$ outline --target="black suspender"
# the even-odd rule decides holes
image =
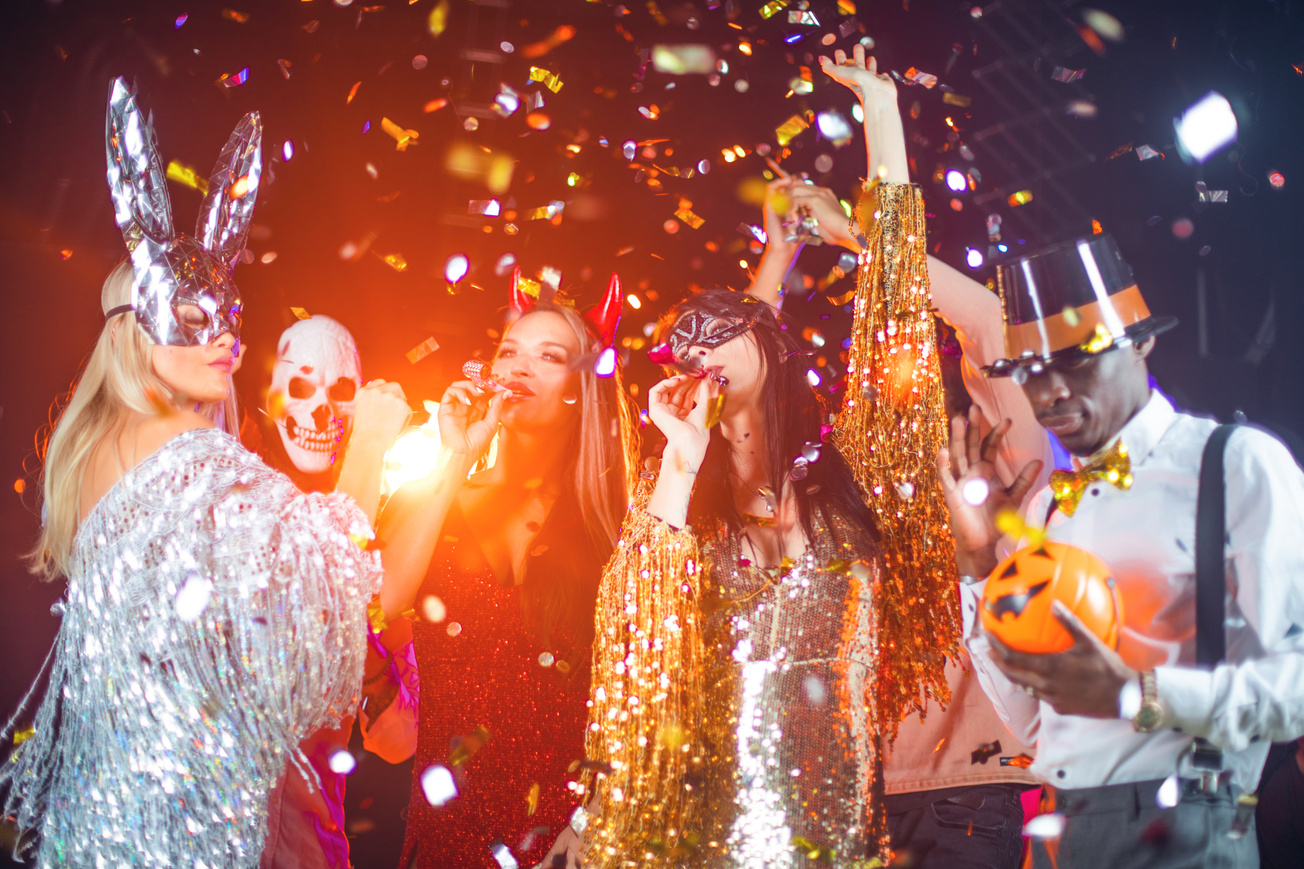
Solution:
[[[1225,608],[1226,582],[1225,549],[1227,540],[1226,523],[1224,457],[1227,442],[1237,427],[1235,423],[1217,427],[1207,442],[1202,455],[1197,495],[1195,549],[1196,611],[1196,665],[1202,669],[1211,670],[1225,658]],[[1191,762],[1206,778],[1215,778],[1222,767],[1222,752],[1203,739],[1196,738]]]

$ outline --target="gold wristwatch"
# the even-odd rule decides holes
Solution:
[[[1158,729],[1164,717],[1164,711],[1157,695],[1157,683],[1155,671],[1151,669],[1140,673],[1139,678],[1141,689],[1141,704],[1139,712],[1130,720],[1135,731],[1141,733],[1149,733]]]

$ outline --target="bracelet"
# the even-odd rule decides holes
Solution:
[[[968,585],[972,585],[983,581],[988,577],[982,576],[959,574],[959,580]]]

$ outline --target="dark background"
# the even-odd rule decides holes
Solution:
[[[757,147],[780,151],[773,130],[794,114],[836,108],[849,117],[851,95],[821,75],[814,56],[871,37],[882,68],[933,73],[940,87],[899,86],[915,179],[924,184],[930,208],[930,248],[982,282],[994,276],[986,217],[998,213],[1010,253],[1090,232],[1093,218],[1118,239],[1154,312],[1178,315],[1182,325],[1160,339],[1151,370],[1182,405],[1226,418],[1237,408],[1252,418],[1304,432],[1304,372],[1295,351],[1304,322],[1301,296],[1304,110],[1304,28],[1299,4],[1264,0],[1100,2],[1125,28],[1121,43],[1082,30],[1083,6],[1046,0],[974,3],[857,0],[853,25],[833,0],[808,4],[820,26],[788,24],[789,7],[763,20],[759,2],[583,2],[579,0],[449,0],[446,30],[436,38],[428,26],[435,0],[337,3],[333,1],[6,0],[0,12],[0,273],[4,303],[0,321],[0,481],[5,481],[0,542],[0,707],[8,716],[43,660],[58,623],[47,611],[61,588],[35,582],[20,563],[37,527],[35,442],[54,396],[66,389],[99,330],[98,287],[123,252],[104,181],[104,104],[112,76],[134,78],[164,154],[206,177],[227,135],[244,111],[262,111],[266,169],[249,246],[254,261],[236,270],[247,304],[247,361],[236,382],[247,405],[261,405],[278,333],[293,321],[292,306],[336,317],[356,334],[366,377],[399,380],[413,403],[438,396],[466,358],[490,352],[502,320],[507,281],[493,266],[511,252],[529,277],[548,265],[562,270],[561,289],[587,307],[615,269],[643,307],[626,307],[621,333],[631,353],[630,381],[646,389],[656,375],[641,353],[645,325],[694,286],[746,286],[758,252],[738,224],[760,224],[759,208],[739,191],[765,171]],[[392,866],[407,785],[376,758],[363,758],[349,794],[357,866]],[[791,281],[787,309],[793,328],[826,339],[809,362],[835,392],[848,316],[814,287],[836,261],[836,250],[808,247]],[[1200,166],[1184,163],[1173,144],[1173,117],[1212,88],[1224,93],[1237,109],[1241,139]],[[862,134],[838,150],[812,127],[795,138],[782,162],[847,196],[865,170]],[[450,175],[445,156],[459,142],[518,160],[500,218],[468,215],[468,200],[492,198],[481,180]],[[711,44],[729,69],[717,79],[642,71],[641,51],[658,44]],[[522,95],[541,90],[550,128],[531,131],[522,109],[506,119],[484,113],[504,81]],[[191,232],[201,196],[176,182],[169,186],[177,228]],[[449,255],[467,254],[472,272],[453,296],[441,276]],[[938,168],[976,172],[974,190],[956,196],[938,182]],[[558,94],[527,82],[530,65],[548,68],[565,83]],[[385,116],[420,137],[402,153],[380,126]],[[566,25],[574,36],[532,60],[525,51]],[[528,220],[528,213],[557,199],[568,203],[559,220]],[[802,65],[812,69],[813,93],[786,96]],[[431,336],[441,349],[413,365],[404,354]],[[683,199],[705,222],[697,230],[673,218]],[[1199,203],[1195,184],[1228,191],[1227,203]],[[247,83],[228,89],[215,80],[248,67]],[[1052,80],[1055,66],[1086,72],[1072,84]],[[1073,99],[1092,103],[1093,118],[1065,112]],[[963,264],[970,246],[988,257],[977,271]],[[1026,188],[1033,202],[1011,208],[1007,195]],[[633,166],[621,152],[627,139],[640,142]],[[1134,149],[1144,143],[1163,154],[1142,162]],[[748,155],[725,163],[721,151],[736,145]],[[1191,237],[1177,238],[1172,224],[1193,222]],[[827,289],[834,297],[852,289],[846,278]],[[408,263],[400,273],[382,259],[393,254]],[[1267,182],[1272,170],[1286,178],[1280,190]],[[710,172],[682,177],[704,159]],[[346,260],[347,243],[366,251]]]

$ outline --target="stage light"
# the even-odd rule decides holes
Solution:
[[[421,426],[406,429],[395,441],[383,458],[382,493],[386,498],[407,482],[423,478],[443,466],[440,451],[440,440],[437,415],[439,406],[437,402],[427,400],[424,405],[430,416],[429,420]],[[496,460],[498,438],[495,434],[484,461],[486,467],[492,467]]]
[[[469,271],[469,260],[464,254],[455,254],[447,261],[444,274],[447,281],[450,285],[455,285],[465,278]]]
[[[1178,142],[1184,152],[1197,162],[1203,162],[1220,148],[1236,140],[1238,133],[1236,116],[1229,101],[1222,94],[1212,91],[1189,107],[1175,123]]]
[[[946,184],[949,189],[955,192],[964,192],[968,187],[968,182],[963,172],[953,169],[946,172],[945,179]]]
[[[966,261],[968,266],[973,269],[980,268],[984,262],[984,256],[979,250],[971,248],[967,248],[966,257]]]

